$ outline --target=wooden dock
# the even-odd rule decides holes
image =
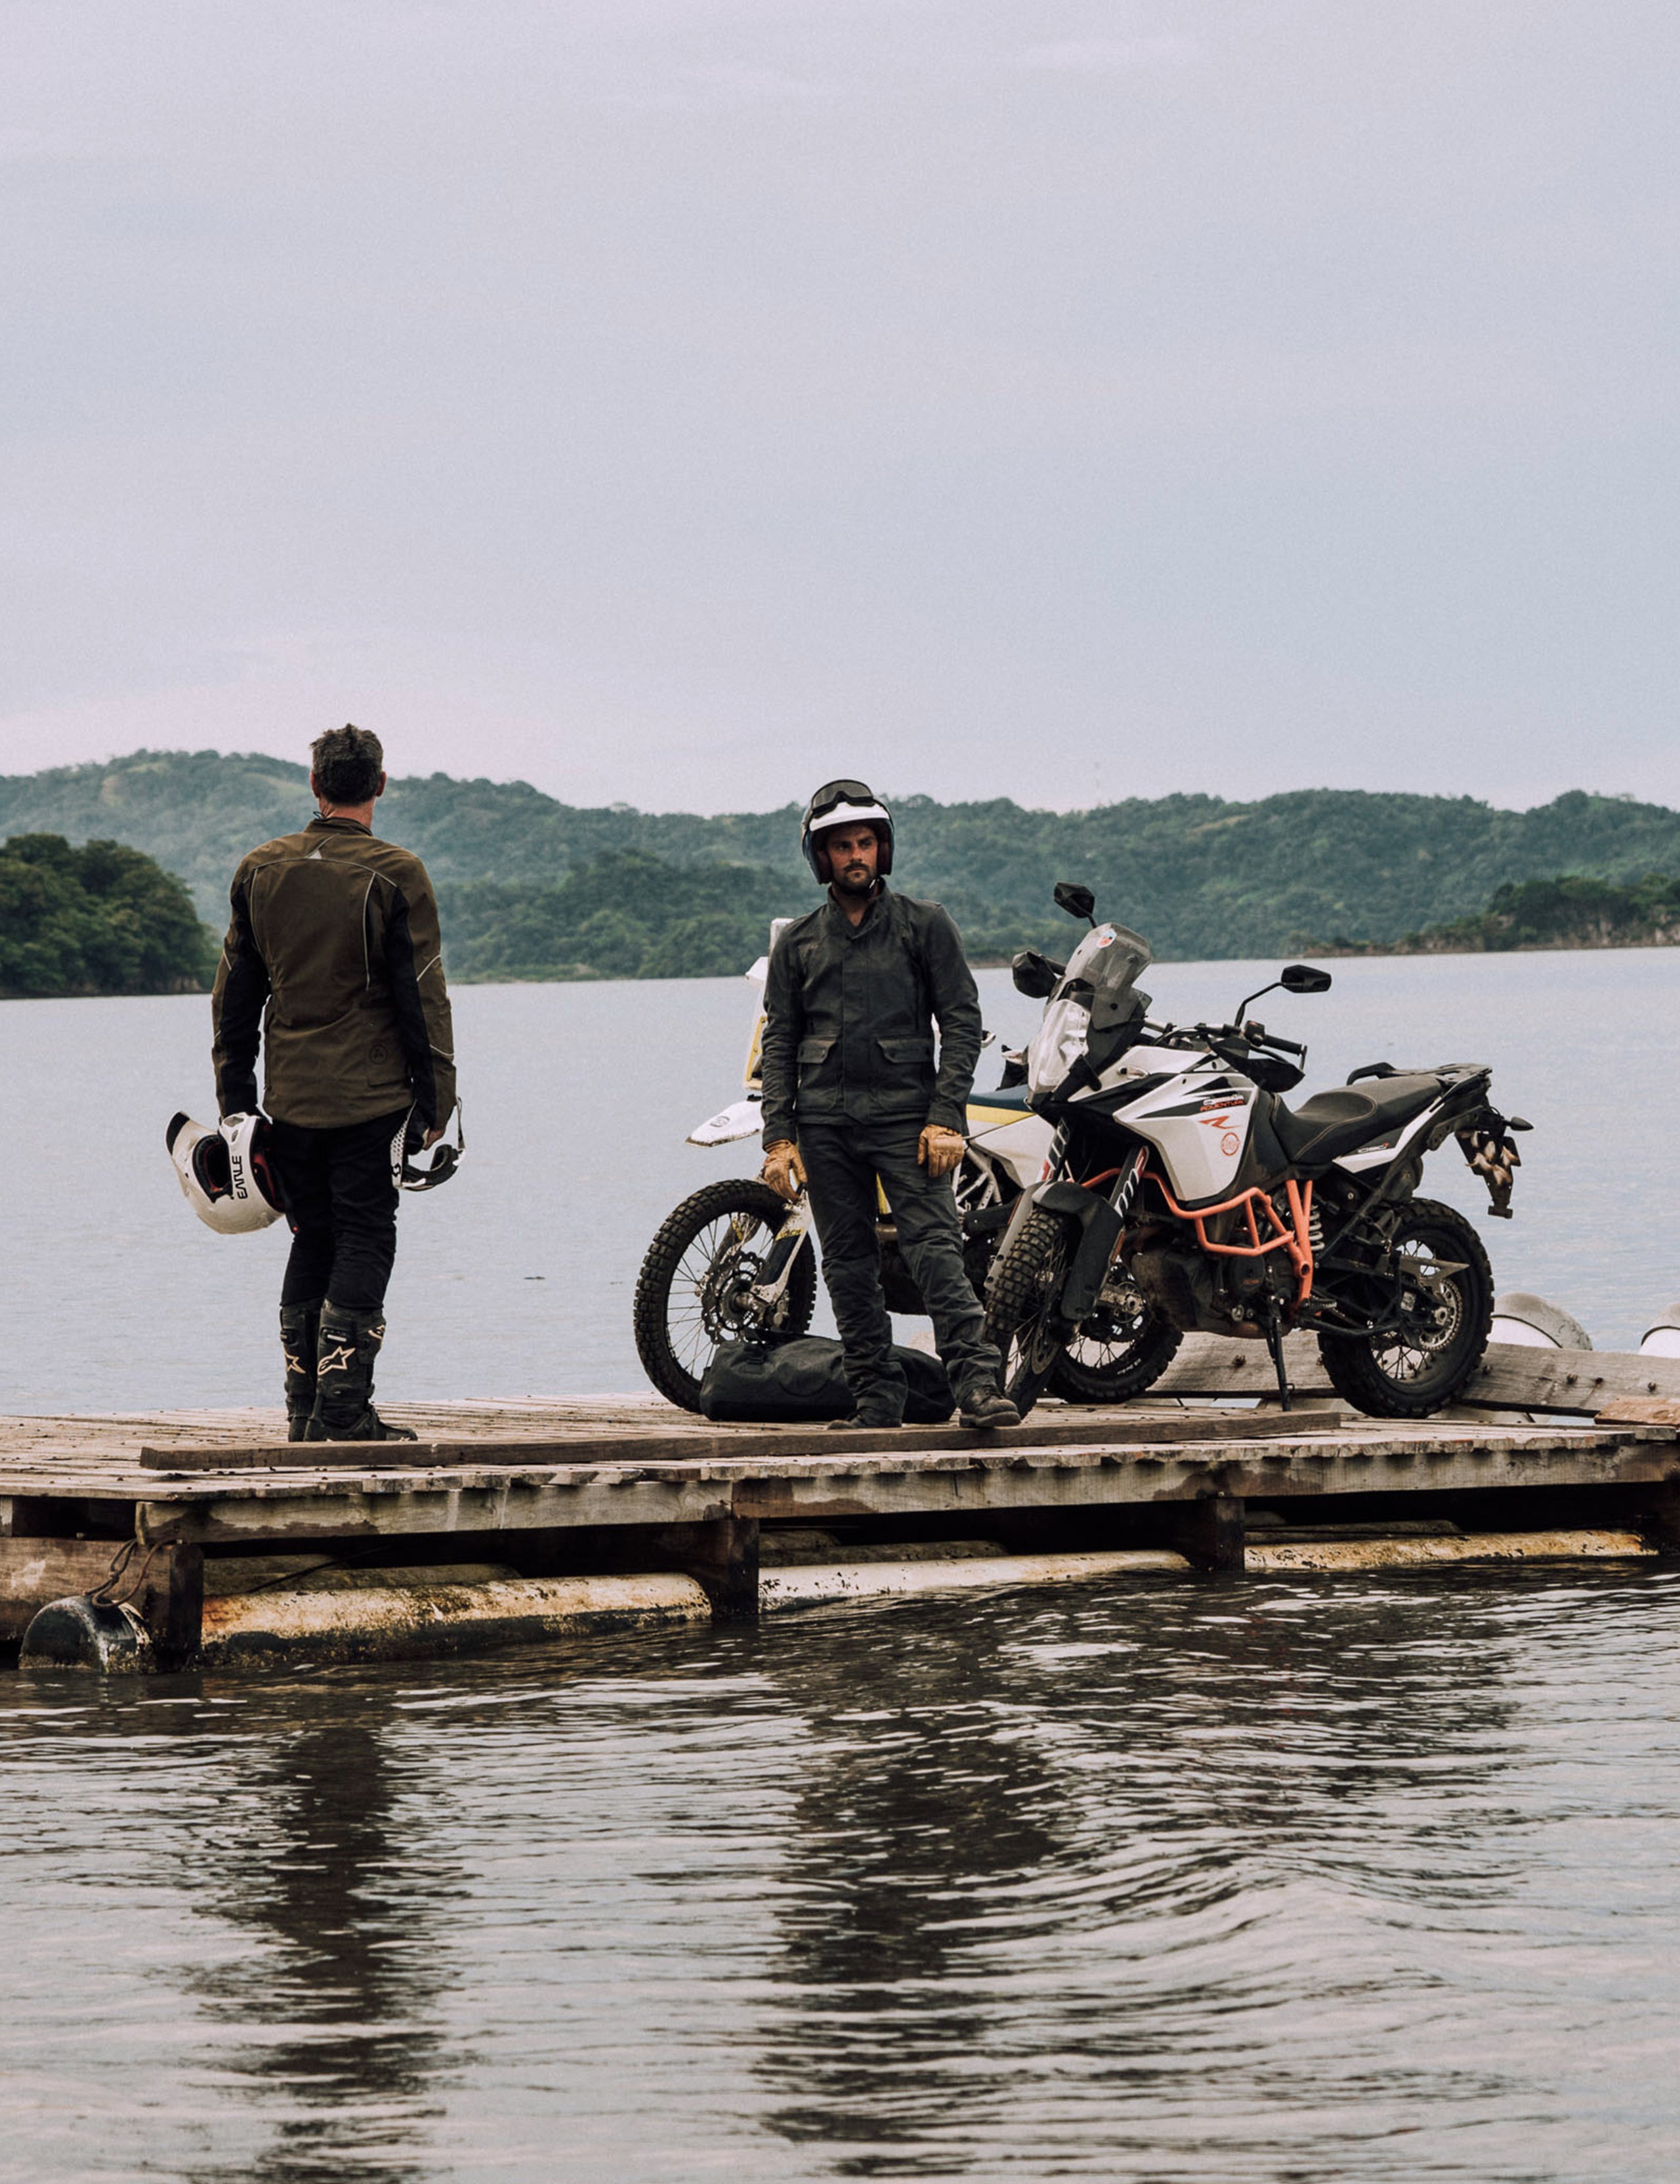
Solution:
[[[926,1553],[930,1542],[998,1558],[1089,1556],[1238,1573],[1267,1536],[1465,1535],[1549,1539],[1605,1530],[1649,1550],[1680,1543],[1680,1360],[1494,1346],[1463,1407],[1419,1425],[1363,1418],[1331,1397],[1308,1346],[1292,1356],[1299,1408],[1254,1408],[1271,1382],[1255,1346],[1195,1337],[1148,1400],[1112,1410],[1044,1405],[1021,1428],[981,1436],[953,1426],[880,1434],[712,1425],[651,1399],[389,1405],[389,1414],[421,1435],[417,1444],[288,1446],[279,1412],[231,1412],[0,1419],[0,1641],[17,1642],[40,1607],[64,1596],[104,1595],[165,1668],[212,1657],[238,1617],[298,1625],[298,1593],[377,1592],[407,1635],[349,1636],[340,1599],[333,1656],[427,1648],[423,1628],[465,1618],[487,1643],[518,1635],[523,1585],[538,1634],[590,1621],[579,1601],[617,1602],[612,1612],[756,1613],[764,1569],[809,1549],[806,1562]]]

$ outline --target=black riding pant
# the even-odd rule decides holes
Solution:
[[[932,1179],[916,1157],[921,1123],[910,1119],[903,1123],[801,1124],[798,1142],[821,1245],[824,1273],[842,1343],[846,1383],[855,1405],[902,1410],[908,1389],[903,1371],[892,1357],[892,1328],[880,1280],[876,1178],[884,1185],[902,1252],[932,1320],[937,1346],[958,1400],[997,1384],[999,1353],[984,1335],[983,1313],[963,1264],[961,1231],[950,1177]]]
[[[407,1109],[364,1123],[314,1129],[276,1120],[271,1125],[270,1149],[293,1239],[281,1293],[282,1305],[308,1303],[325,1298],[347,1311],[375,1312],[382,1305],[395,1256],[398,1194],[391,1168],[391,1142],[406,1118]]]

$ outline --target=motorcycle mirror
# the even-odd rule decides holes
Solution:
[[[1042,1000],[1049,998],[1061,976],[1061,970],[1038,950],[1029,949],[1018,952],[1011,960],[1012,981],[1017,991],[1031,998]]]
[[[1330,989],[1332,983],[1332,975],[1326,970],[1299,963],[1284,967],[1278,983],[1289,993],[1298,994],[1316,994]]]
[[[1057,906],[1073,916],[1082,918],[1094,926],[1094,894],[1090,889],[1080,883],[1063,881],[1056,883],[1053,891],[1053,898]]]

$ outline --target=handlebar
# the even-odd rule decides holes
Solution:
[[[1202,1023],[1187,1027],[1152,1025],[1144,1023],[1143,1034],[1170,1043],[1181,1036],[1198,1040],[1208,1050],[1228,1060],[1226,1048],[1234,1048],[1245,1056],[1252,1047],[1272,1049],[1305,1059],[1308,1050],[1305,1045],[1266,1032],[1262,1026],[1252,1023],[1244,1028],[1229,1024],[1215,1026]]]

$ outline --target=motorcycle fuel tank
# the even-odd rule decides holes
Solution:
[[[1203,1203],[1232,1192],[1248,1139],[1258,1087],[1234,1078],[1213,1078],[1199,1084],[1182,1078],[1125,1106],[1117,1117],[1127,1128],[1155,1147],[1170,1186],[1181,1205]]]

